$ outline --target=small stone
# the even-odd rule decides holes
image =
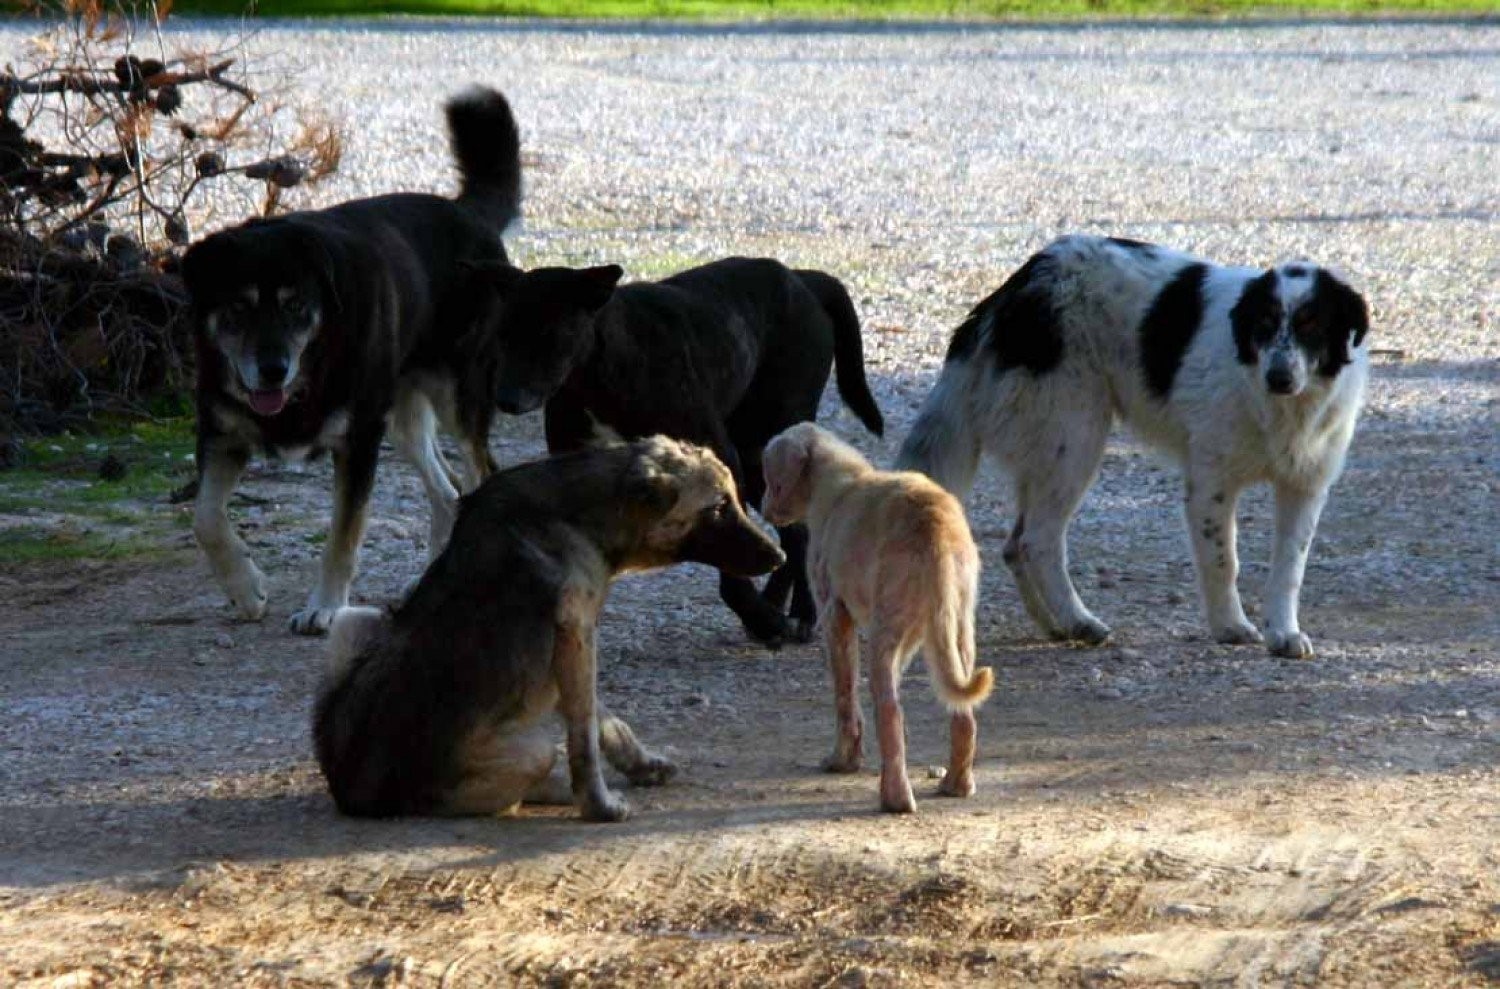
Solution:
[[[1188,903],[1175,903],[1166,905],[1161,911],[1163,915],[1177,917],[1204,917],[1213,914],[1213,908],[1205,905]]]
[[[1119,648],[1114,655],[1114,659],[1119,662],[1130,663],[1139,663],[1143,661],[1144,657],[1138,650],[1127,648]]]
[[[706,694],[700,693],[686,695],[681,702],[684,707],[706,707],[711,705],[710,699]]]
[[[1170,604],[1175,605],[1179,605],[1185,603],[1186,599],[1182,593],[1176,590],[1172,590],[1165,593],[1165,601]]]
[[[929,765],[926,769],[926,774],[929,779],[941,780],[945,778],[947,774],[946,767],[939,765]]]
[[[1111,687],[1106,687],[1095,691],[1094,695],[1097,699],[1106,700],[1118,700],[1123,699],[1124,695],[1121,690]]]
[[[226,632],[219,632],[214,637],[214,645],[219,648],[224,649],[229,649],[234,647],[235,643],[233,638]]]

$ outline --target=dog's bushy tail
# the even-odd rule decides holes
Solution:
[[[883,417],[869,388],[865,375],[861,332],[858,317],[847,291],[839,280],[821,271],[800,269],[795,272],[816,298],[829,316],[834,328],[834,356],[836,383],[840,395],[846,405],[874,435],[883,436]]]
[[[452,152],[461,176],[460,201],[480,214],[497,232],[502,231],[520,216],[521,172],[519,131],[510,106],[502,94],[491,88],[474,86],[451,98],[445,108]]]
[[[974,619],[978,578],[978,565],[966,565],[951,557],[946,563],[949,572],[928,627],[924,655],[938,695],[951,708],[957,710],[969,709],[982,703],[993,692],[994,676],[991,667],[977,667]]]
[[[959,499],[966,499],[978,468],[981,452],[981,440],[966,399],[971,389],[976,386],[971,357],[950,351],[936,383],[924,401],[914,425],[903,443],[895,464],[897,470],[918,471],[927,475]]]

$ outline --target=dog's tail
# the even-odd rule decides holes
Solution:
[[[981,705],[995,687],[995,671],[987,666],[977,666],[978,654],[974,642],[974,605],[980,591],[980,567],[977,559],[967,562],[948,554],[938,565],[948,570],[935,613],[927,626],[927,638],[921,649],[933,678],[933,687],[948,707],[961,711]]]
[[[510,107],[503,95],[494,89],[474,86],[453,97],[445,106],[452,152],[461,176],[459,201],[476,211],[499,233],[520,217],[521,172],[519,131]]]
[[[939,596],[924,645],[924,654],[936,691],[945,704],[955,710],[970,709],[986,700],[993,688],[994,677],[991,667],[977,667],[974,619],[978,578],[978,563],[966,564],[951,557],[943,562],[949,570],[947,586]]]
[[[981,439],[973,418],[969,411],[967,397],[979,383],[974,380],[975,369],[971,354],[957,345],[964,333],[967,323],[958,330],[936,383],[922,405],[914,425],[903,443],[895,464],[897,470],[921,471],[961,500],[967,497],[978,468],[981,451]]]
[[[800,269],[795,272],[816,298],[831,320],[834,328],[834,357],[837,388],[845,404],[874,435],[883,436],[883,417],[869,389],[864,370],[862,340],[858,316],[846,289],[839,280],[821,271]]]

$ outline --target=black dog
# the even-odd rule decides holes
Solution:
[[[849,295],[840,281],[819,271],[792,270],[772,259],[728,258],[662,280],[616,287],[622,270],[614,265],[585,269],[545,268],[524,272],[499,264],[480,271],[473,352],[490,358],[474,360],[474,374],[489,385],[459,404],[488,417],[492,403],[514,415],[546,405],[545,431],[550,451],[575,449],[594,439],[599,426],[627,439],[661,433],[708,446],[730,467],[744,505],[760,505],[764,487],[760,455],[767,441],[792,424],[814,419],[832,366],[843,401],[875,435],[883,433],[883,420],[865,380],[859,322]],[[774,647],[790,636],[805,641],[817,619],[805,572],[806,531],[798,526],[778,529],[789,564],[771,577],[762,596],[748,579],[722,574],[720,594],[754,638]],[[790,623],[782,613],[791,592]]]
[[[384,817],[408,814],[491,814],[509,811],[547,780],[555,759],[553,711],[566,721],[572,798],[589,820],[618,820],[629,814],[629,805],[606,788],[600,769],[600,753],[637,785],[664,782],[675,769],[669,761],[641,747],[628,727],[596,704],[595,626],[610,586],[617,574],[692,560],[742,574],[762,574],[783,562],[782,554],[736,505],[734,482],[723,464],[702,448],[658,437],[632,444],[590,449],[504,470],[464,497],[452,539],[406,600],[389,615],[373,608],[347,608],[338,614],[328,643],[332,665],[315,704],[313,731],[318,758],[338,807],[348,815]]]
[[[393,443],[419,470],[432,506],[432,553],[439,551],[453,520],[459,483],[435,442],[435,412],[453,425],[452,388],[459,362],[454,345],[462,327],[452,310],[474,263],[506,263],[500,233],[518,214],[520,191],[519,136],[510,108],[500,93],[476,87],[446,105],[452,148],[463,182],[457,200],[410,192],[352,201],[331,208],[254,221],[214,234],[188,250],[181,267],[197,318],[198,490],[194,530],[221,585],[244,617],[257,621],[267,611],[263,577],[230,525],[224,508],[253,451],[279,455],[333,451],[336,501],[320,581],[291,625],[303,634],[325,631],[335,611],[346,604],[382,438],[390,418]],[[488,472],[488,458],[480,442],[466,446],[470,486]]]

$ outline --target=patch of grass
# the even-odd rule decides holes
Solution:
[[[58,527],[24,526],[0,528],[0,558],[15,563],[84,559],[116,559],[148,555],[165,551],[161,541],[134,534],[120,534],[67,525]]]
[[[1302,13],[1373,14],[1494,12],[1500,9],[1500,0],[254,0],[178,0],[173,9],[178,12],[238,15],[293,16],[411,14],[482,15],[519,17],[714,20],[820,19],[898,20],[907,19],[1032,19],[1090,17],[1188,17]]]
[[[148,505],[164,503],[168,493],[193,475],[191,456],[195,443],[192,419],[183,418],[158,422],[106,424],[97,434],[55,436],[23,442],[20,467],[0,472],[0,512],[12,514],[63,514],[115,525],[139,524],[149,519]],[[119,479],[107,480],[100,476],[100,465],[111,455],[125,468]]]

